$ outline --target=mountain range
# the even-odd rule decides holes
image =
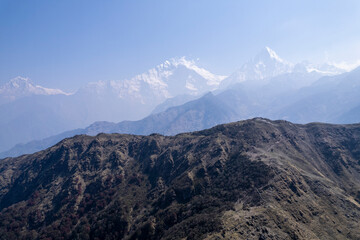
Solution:
[[[312,64],[306,61],[296,64],[291,63],[283,59],[276,54],[276,52],[268,47],[265,47],[252,59],[248,61],[244,64],[236,71],[223,81],[221,82],[220,87],[222,89],[226,88],[234,84],[242,82],[247,82],[247,84],[257,85],[261,85],[268,84],[272,78],[288,74],[295,73],[316,73],[320,76],[329,75],[335,75],[340,74],[345,72],[345,70],[330,64]],[[298,83],[309,84],[309,82],[304,82],[301,78],[296,80]]]
[[[241,239],[360,239],[360,124],[336,125],[316,123],[301,125],[283,121],[271,121],[262,117],[218,126],[207,130],[168,137],[157,134],[142,136],[119,134],[100,134],[94,137],[82,135],[66,139],[46,150],[16,158],[7,158],[0,161],[0,239]]]
[[[200,97],[194,95],[184,94],[167,100],[154,109],[153,113],[139,121],[125,121],[117,123],[109,122],[97,122],[85,128],[69,131],[40,140],[34,141],[24,144],[19,144],[8,150],[0,153],[0,157],[17,156],[24,154],[33,153],[51,146],[66,137],[71,137],[77,134],[95,135],[102,132],[107,133],[123,133],[147,135],[153,133],[158,133],[168,135],[174,135],[180,133],[200,130],[224,123],[260,116],[272,119],[284,119],[299,123],[317,122],[342,123],[352,123],[360,121],[360,102],[358,85],[360,84],[360,68],[342,74],[338,74],[339,69],[324,66],[315,71],[313,66],[308,63],[301,63],[294,66],[282,60],[273,52],[268,52],[267,62],[272,60],[292,67],[291,72],[284,73],[266,80],[262,79],[242,80],[223,90],[219,89]],[[256,62],[261,58],[258,57],[252,62]],[[262,59],[266,58],[263,50]],[[325,72],[331,76],[324,76]]]
[[[39,140],[62,132],[86,126],[97,121],[108,121],[135,120],[143,118],[152,112],[155,107],[167,99],[180,95],[198,96],[217,88],[224,76],[215,75],[204,69],[197,66],[194,61],[183,58],[171,59],[144,73],[129,79],[114,81],[103,81],[91,83],[75,92],[70,94],[56,89],[50,89],[34,85],[29,79],[18,77],[0,87],[0,131],[0,151],[6,150],[18,143],[25,143],[35,139]]]

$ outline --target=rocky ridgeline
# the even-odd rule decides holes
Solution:
[[[360,125],[339,125],[317,124],[297,125],[284,121],[272,121],[260,118],[223,125],[202,131],[167,137],[160,135],[141,136],[112,134],[100,134],[95,137],[81,135],[67,139],[48,149],[37,153],[16,158],[8,158],[0,161],[0,239],[346,239],[360,239],[360,129]]]

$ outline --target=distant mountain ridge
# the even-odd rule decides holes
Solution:
[[[0,151],[3,151],[19,143],[24,143],[34,140],[38,140],[73,129],[85,127],[96,121],[108,121],[137,120],[149,115],[156,106],[171,97],[182,94],[186,94],[195,97],[216,89],[224,76],[216,75],[196,65],[195,61],[183,57],[171,59],[144,73],[127,80],[113,81],[102,81],[91,83],[72,94],[68,94],[60,90],[47,88],[35,85],[28,79],[20,77],[14,79],[0,88],[0,125]]]
[[[342,123],[353,123],[360,122],[360,97],[358,93],[360,89],[360,67],[348,73],[321,78],[317,81],[319,74],[315,72],[290,73],[274,77],[271,82],[260,87],[246,84],[245,82],[234,85],[229,89],[215,94],[209,93],[199,98],[177,106],[171,107],[171,103],[166,104],[168,109],[152,114],[138,121],[125,121],[117,123],[107,122],[97,122],[84,129],[78,129],[70,131],[41,140],[18,145],[5,152],[0,153],[0,158],[11,156],[17,156],[42,150],[53,145],[66,137],[71,137],[77,134],[95,135],[102,132],[107,133],[124,133],[146,135],[153,133],[158,133],[168,135],[174,135],[180,133],[200,130],[224,123],[260,116],[272,119],[284,119],[299,123],[317,122]],[[297,79],[302,79],[302,83],[297,83]]]
[[[203,68],[199,67],[195,61],[184,58],[173,58],[143,73],[128,79],[115,81],[102,81],[90,83],[72,94],[67,94],[59,90],[50,89],[30,84],[28,80],[20,78],[8,84],[7,90],[12,86],[20,86],[17,81],[25,87],[15,87],[15,89],[25,89],[24,94],[12,98],[11,94],[0,94],[0,99],[14,99],[7,103],[0,105],[0,113],[3,117],[0,121],[0,152],[6,151],[20,143],[26,143],[37,139],[39,144],[30,143],[32,151],[46,146],[44,138],[57,139],[56,135],[72,129],[84,128],[95,122],[102,121],[112,122],[131,121],[137,120],[139,123],[129,122],[119,129],[131,133],[144,134],[159,131],[165,134],[179,133],[181,129],[185,131],[199,130],[203,127],[211,127],[210,121],[205,124],[202,115],[198,115],[198,120],[193,117],[203,112],[194,106],[193,115],[179,110],[175,115],[183,120],[179,121],[168,115],[168,121],[175,125],[165,124],[166,120],[165,114],[161,114],[162,126],[168,126],[170,130],[159,129],[154,122],[148,123],[142,132],[133,126],[141,126],[139,119],[148,119],[152,118],[172,107],[179,107],[187,102],[195,100],[209,92],[213,92],[218,102],[224,105],[224,112],[216,105],[212,114],[221,114],[217,117],[210,117],[210,119],[223,119],[211,122],[216,124],[258,116],[268,117],[274,119],[284,119],[304,123],[310,121],[346,122],[350,117],[356,121],[357,97],[354,91],[349,87],[350,94],[343,92],[345,98],[337,97],[336,89],[330,94],[335,94],[332,99],[336,99],[339,112],[325,110],[311,118],[312,104],[308,101],[316,101],[316,96],[320,94],[324,85],[314,92],[312,100],[308,98],[314,90],[306,90],[305,88],[317,89],[313,84],[322,77],[337,75],[345,70],[330,64],[317,65],[306,62],[294,64],[282,59],[271,49],[267,47],[246,63],[237,71],[229,77],[214,74]],[[26,149],[28,144],[18,146],[7,153],[27,153],[20,149]],[[326,108],[326,102],[332,102],[328,99],[317,106],[321,109]],[[353,96],[353,103],[346,105],[350,98],[345,95]],[[182,122],[187,123],[188,127],[180,126]],[[302,101],[307,101],[307,106],[303,106]],[[7,93],[17,93],[17,91],[7,91]],[[230,95],[222,94],[225,90]],[[212,109],[209,102],[207,109]],[[147,118],[151,113],[156,115]],[[325,78],[326,81],[332,78]]]

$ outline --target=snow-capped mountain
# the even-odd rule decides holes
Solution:
[[[55,95],[60,94],[67,95],[69,94],[59,89],[52,89],[43,87],[38,85],[34,85],[29,78],[26,78],[18,76],[18,77],[12,79],[8,82],[6,83],[2,86],[0,86],[0,104],[13,101],[20,98],[33,95]]]
[[[235,72],[222,82],[220,87],[223,89],[233,84],[248,81],[246,82],[252,84],[261,85],[268,84],[269,80],[279,76],[284,75],[295,73],[297,74],[301,73],[305,75],[309,73],[311,79],[316,79],[315,75],[319,77],[324,76],[328,76],[340,74],[346,72],[346,69],[338,67],[334,65],[329,63],[319,64],[314,64],[307,61],[302,62],[297,64],[294,64],[283,59],[276,54],[276,52],[268,47],[265,47],[252,59],[248,61],[244,64]]]
[[[86,86],[80,89],[75,95],[80,99],[86,98],[88,102],[93,102],[92,106],[99,105],[100,101],[104,103],[108,102],[107,109],[111,104],[118,111],[111,113],[111,119],[98,119],[115,121],[128,120],[135,120],[140,119],[150,114],[155,107],[168,99],[180,96],[200,96],[205,93],[217,89],[220,83],[227,76],[222,76],[214,74],[207,70],[198,66],[194,60],[189,60],[184,57],[179,58],[172,58],[141,74],[135,76],[129,79],[110,81],[102,81],[90,83]]]
[[[118,81],[110,81],[108,85],[113,93],[114,93],[120,98],[127,99],[131,99],[135,101],[139,101],[144,104],[148,104],[148,101],[160,103],[166,99],[185,94],[194,95],[199,95],[217,89],[220,83],[227,76],[216,75],[196,65],[195,61],[186,59],[185,56],[181,58],[173,58],[151,69],[144,73],[137,75],[132,78]],[[92,86],[99,88],[104,88],[105,83],[99,83]]]
[[[277,55],[273,50],[268,47],[265,47],[252,59],[248,61],[244,64],[235,72],[222,82],[221,87],[224,88],[228,86],[233,84],[250,80],[254,82],[263,82],[263,81],[282,74],[289,73],[292,71],[294,65],[284,60]]]

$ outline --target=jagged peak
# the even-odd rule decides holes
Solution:
[[[280,63],[292,65],[290,63],[284,60],[280,57],[278,55],[274,50],[267,46],[266,46],[255,56],[254,61],[255,62],[267,60],[275,60],[275,61]]]
[[[174,57],[167,60],[162,64],[160,65],[169,66],[178,66],[180,65],[185,66],[189,66],[196,65],[196,61],[192,59],[189,59],[185,56],[181,56],[183,57]]]
[[[269,55],[272,59],[275,59],[281,62],[284,62],[284,60],[278,56],[276,52],[267,46],[265,48],[267,51]]]
[[[184,67],[189,70],[194,72],[202,77],[207,80],[209,86],[218,85],[221,81],[227,77],[227,76],[218,75],[214,74],[207,70],[198,66],[195,60],[190,59],[184,56],[181,57],[176,57],[166,60],[162,63],[151,69],[141,74],[139,74],[127,80],[123,80],[126,82],[131,82],[144,81],[148,83],[158,85],[165,86],[167,85],[164,81],[166,78],[174,74],[175,71],[180,67]]]
[[[180,66],[182,66],[197,73],[198,74],[209,81],[209,85],[216,85],[228,76],[218,75],[214,74],[207,70],[198,66],[196,61],[192,59],[187,58],[186,56],[181,56],[183,57],[177,57],[171,58],[163,63],[158,65],[155,69],[162,70],[167,70],[171,68],[177,68]]]
[[[198,66],[197,61],[184,56],[171,58],[144,72],[136,75],[130,78],[118,80],[112,80],[108,82],[100,82],[88,84],[87,87],[81,88],[81,91],[85,90],[85,92],[94,91],[101,93],[107,92],[111,92],[121,98],[130,97],[140,99],[142,100],[151,97],[151,98],[155,97],[160,99],[165,98],[170,98],[182,94],[191,94],[195,95],[204,93],[204,91],[211,91],[215,89],[226,76],[216,75],[205,69]]]

